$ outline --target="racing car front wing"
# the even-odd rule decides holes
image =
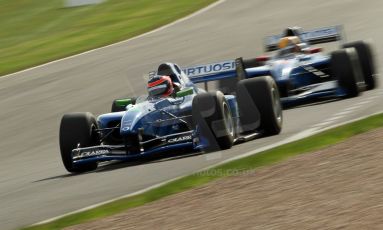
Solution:
[[[115,160],[124,161],[133,160],[147,156],[153,155],[173,150],[186,149],[198,149],[198,146],[196,146],[193,136],[193,131],[184,132],[155,138],[148,141],[140,141],[139,143],[140,147],[138,152],[129,152],[128,149],[132,146],[122,145],[102,145],[87,147],[79,147],[72,150],[72,156],[73,164],[82,164],[92,162],[110,161]],[[153,142],[160,143],[155,147],[149,149],[145,149],[144,146]]]

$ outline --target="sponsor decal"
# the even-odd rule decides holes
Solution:
[[[185,136],[177,137],[169,139],[168,140],[167,142],[170,143],[176,143],[186,141],[192,140],[192,136],[190,135]]]
[[[124,127],[124,131],[126,129],[130,129],[128,128],[132,125],[133,121],[132,119],[124,121],[123,120],[123,125],[122,126]]]
[[[311,31],[303,32],[301,36],[305,39],[309,40],[310,39],[315,39],[327,37],[334,37],[339,35],[339,32],[337,27],[330,27],[326,28],[323,28]]]
[[[235,70],[235,61],[231,60],[229,61],[225,61],[217,63],[208,64],[204,65],[190,67],[183,69],[187,76],[192,77],[203,75],[207,75],[220,72]]]
[[[109,153],[110,151],[106,149],[100,149],[96,150],[93,150],[81,152],[77,157],[81,158],[95,156],[104,155]]]
[[[222,72],[235,70],[235,62],[234,60],[231,60],[227,61],[223,61],[221,62],[208,64],[195,66],[189,67],[184,68],[183,71],[188,77],[195,77],[203,75],[207,75]],[[145,77],[149,79],[152,79],[158,73],[155,71],[151,71]]]

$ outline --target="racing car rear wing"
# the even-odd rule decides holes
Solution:
[[[207,91],[207,82],[220,80],[230,78],[236,78],[236,60],[229,60],[227,61],[222,61],[215,63],[205,64],[188,67],[183,68],[182,70],[192,83],[205,83],[205,88]],[[149,79],[156,75],[158,71],[152,71],[147,74],[143,75],[145,79]]]
[[[184,72],[189,78],[193,83],[199,83],[219,80],[227,78],[231,78],[235,72],[236,67],[235,62],[234,60],[229,60],[227,61],[223,61],[215,63],[206,64],[193,66],[191,67],[187,67],[183,69]]]
[[[234,60],[230,60],[226,61],[223,61],[215,63],[206,64],[193,66],[184,68],[183,70],[184,72],[189,78],[193,83],[205,83],[205,88],[207,91],[207,82],[211,81],[215,81],[230,78],[234,78],[237,76],[236,73],[236,64]]]
[[[235,79],[240,80],[248,78],[248,70],[245,69],[243,62],[243,57],[232,60],[220,62],[208,64],[200,65],[189,67],[183,69],[184,72],[189,78],[193,83],[205,83],[205,90],[208,90],[207,86],[207,82],[220,80],[232,78],[237,78]]]
[[[312,45],[313,44],[325,43],[330,42],[338,41],[342,40],[343,34],[343,27],[339,25],[336,26],[326,27],[302,32],[298,35],[302,41]],[[267,52],[274,51],[278,49],[278,43],[282,35],[273,35],[265,38],[265,51]]]

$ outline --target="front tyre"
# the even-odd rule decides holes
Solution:
[[[97,168],[97,162],[93,162],[85,164],[77,165],[73,165],[72,152],[73,149],[77,148],[78,144],[82,147],[88,147],[98,145],[100,144],[99,136],[96,130],[98,127],[95,117],[90,113],[71,113],[69,114],[65,114],[62,118],[60,126],[59,140],[60,144],[61,156],[63,163],[67,171],[74,173],[79,173],[93,170]]]

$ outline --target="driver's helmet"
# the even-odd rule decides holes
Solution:
[[[287,53],[301,52],[301,48],[300,46],[301,42],[298,36],[286,36],[288,37],[283,37],[279,40],[278,44],[278,48],[281,50],[286,52]]]
[[[157,75],[153,77],[148,81],[147,89],[150,97],[165,97],[170,96],[173,92],[174,90],[172,81],[170,77],[169,76],[165,76]]]

